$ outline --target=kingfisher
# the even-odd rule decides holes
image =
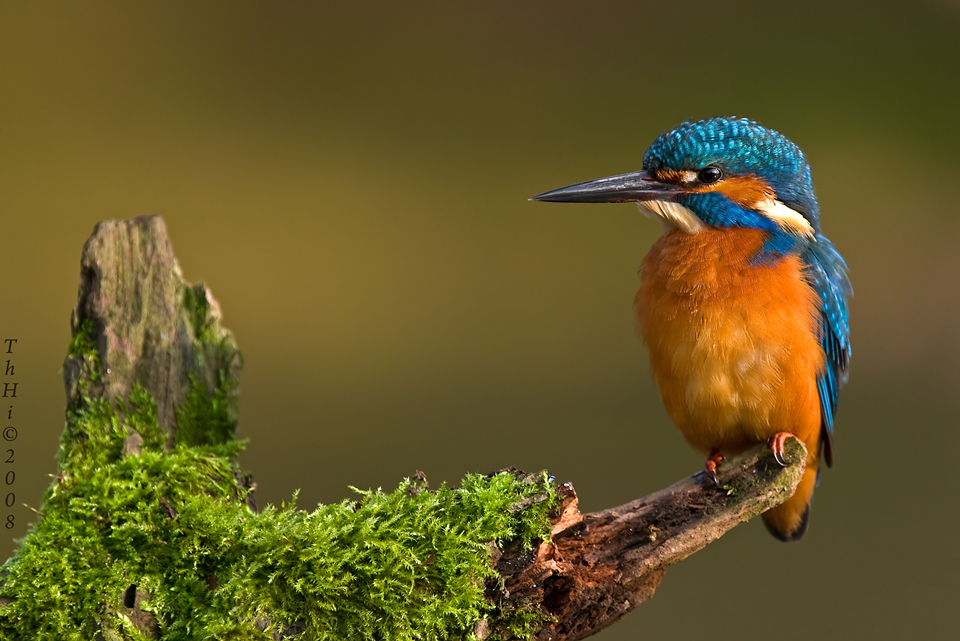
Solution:
[[[781,541],[798,541],[807,532],[812,494],[819,478],[820,460],[832,466],[832,436],[839,389],[846,380],[851,352],[847,302],[852,290],[845,261],[822,232],[809,164],[801,149],[781,134],[745,118],[712,118],[685,122],[657,138],[642,157],[642,170],[574,184],[533,197],[539,201],[587,203],[637,202],[642,212],[662,220],[664,232],[641,263],[641,286],[635,299],[640,334],[649,349],[651,364],[665,408],[691,446],[706,455],[705,474],[716,483],[717,466],[727,457],[766,440],[779,464],[785,465],[785,438],[796,435],[808,449],[804,474],[792,498],[762,514],[768,530]]]

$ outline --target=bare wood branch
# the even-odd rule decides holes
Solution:
[[[789,439],[786,449],[789,465],[781,468],[766,445],[757,446],[723,464],[718,475],[720,488],[698,474],[651,495],[601,512],[582,515],[577,508],[578,498],[571,483],[560,487],[563,499],[555,517],[552,541],[541,545],[535,554],[515,548],[506,549],[495,565],[505,578],[503,588],[490,595],[503,607],[541,606],[556,620],[543,628],[536,638],[541,641],[579,640],[606,628],[653,595],[668,565],[680,562],[737,525],[789,499],[803,474],[806,451],[799,439]]]

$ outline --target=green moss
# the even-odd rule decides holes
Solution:
[[[220,409],[222,399],[197,385],[178,415],[179,427],[190,424],[196,435],[166,452],[152,398],[137,386],[119,412],[103,401],[86,399],[69,416],[58,479],[45,495],[40,518],[5,565],[0,593],[0,638],[90,639],[100,630],[108,638],[143,639],[122,603],[130,585],[148,596],[139,606],[156,617],[163,639],[268,639],[273,631],[285,631],[301,639],[469,639],[475,622],[482,618],[527,638],[543,624],[538,612],[497,613],[483,596],[485,581],[498,578],[490,563],[489,541],[521,540],[528,547],[549,534],[548,511],[554,501],[552,485],[545,476],[467,476],[459,487],[428,491],[415,481],[404,480],[394,492],[358,492],[359,498],[305,512],[292,504],[252,513],[242,500],[246,490],[235,481],[238,469],[232,457],[243,444],[231,439],[233,427]],[[140,455],[120,455],[129,426],[144,438]],[[204,428],[212,431],[213,437],[199,438]]]
[[[205,286],[199,283],[191,287],[187,286],[183,288],[183,306],[188,315],[188,318],[193,329],[196,340],[200,342],[207,342],[208,336],[214,320],[209,316],[209,303],[207,299]]]
[[[496,610],[484,598],[486,583],[500,580],[492,568],[490,542],[520,541],[528,547],[549,535],[548,511],[554,502],[553,486],[544,475],[467,476],[459,487],[430,491],[419,481],[404,480],[395,491],[358,491],[354,498],[306,512],[291,504],[250,512],[235,457],[246,443],[235,439],[239,356],[231,336],[219,327],[202,286],[184,288],[183,303],[193,336],[195,378],[176,413],[176,443],[172,449],[158,422],[156,402],[144,388],[135,383],[128,397],[114,404],[102,399],[101,366],[93,321],[78,322],[69,349],[71,400],[60,448],[58,477],[45,495],[38,520],[0,572],[0,639],[144,639],[145,625],[135,617],[153,616],[163,639],[267,639],[279,631],[285,638],[394,640],[471,639],[474,623],[485,617],[494,629],[529,638],[544,622],[538,612]],[[139,599],[136,611],[124,605],[135,592]],[[124,447],[133,432],[141,437],[135,447]]]
[[[127,402],[124,422],[143,438],[142,450],[159,452],[163,450],[165,439],[163,433],[158,424],[156,404],[149,394],[139,383],[135,383]]]
[[[236,408],[238,396],[238,377],[240,364],[242,360],[231,335],[220,328],[209,302],[206,289],[201,283],[193,286],[185,286],[182,291],[182,305],[189,328],[193,335],[195,371],[217,372],[216,377],[190,375],[190,388],[184,401],[177,410],[177,446],[222,446],[228,448],[222,452],[228,457],[230,448],[236,453],[234,437],[237,426]]]
[[[101,377],[100,358],[95,338],[96,332],[93,322],[88,318],[83,318],[74,330],[74,335],[68,347],[68,357],[80,359],[85,362],[88,368],[90,381],[96,381]]]
[[[231,383],[221,371],[218,384],[212,394],[208,393],[205,385],[191,376],[191,388],[185,400],[177,410],[177,445],[186,446],[213,445],[224,444],[233,441],[237,423],[232,407],[231,394]]]

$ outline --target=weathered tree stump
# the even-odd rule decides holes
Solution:
[[[78,301],[70,319],[74,337],[86,326],[95,341],[101,375],[82,392],[79,385],[84,379],[84,354],[70,354],[63,365],[68,408],[78,407],[84,392],[88,398],[102,398],[110,402],[127,398],[135,384],[141,385],[156,402],[158,422],[173,444],[177,430],[176,411],[183,403],[196,382],[201,382],[210,393],[220,385],[222,376],[232,381],[228,408],[235,422],[238,398],[238,382],[242,361],[232,334],[221,326],[221,313],[217,302],[203,284],[192,285],[184,281],[162,217],[152,216],[123,221],[105,221],[98,224],[82,251]]]

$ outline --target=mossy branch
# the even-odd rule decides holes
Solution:
[[[788,443],[789,467],[778,466],[767,448],[758,446],[721,467],[723,491],[695,476],[648,497],[596,514],[580,515],[572,484],[555,485],[544,473],[526,474],[514,470],[466,477],[458,488],[429,489],[422,473],[403,481],[394,492],[361,492],[353,499],[305,512],[291,503],[256,511],[251,476],[242,474],[234,458],[245,444],[235,439],[241,358],[231,334],[220,325],[219,306],[204,286],[184,283],[161,218],[101,222],[83,249],[80,290],[64,372],[67,394],[67,422],[61,442],[58,475],[44,496],[39,519],[0,572],[0,637],[115,640],[178,639],[580,639],[610,625],[653,594],[667,566],[696,551],[731,528],[790,497],[802,473],[804,453],[799,440]]]

